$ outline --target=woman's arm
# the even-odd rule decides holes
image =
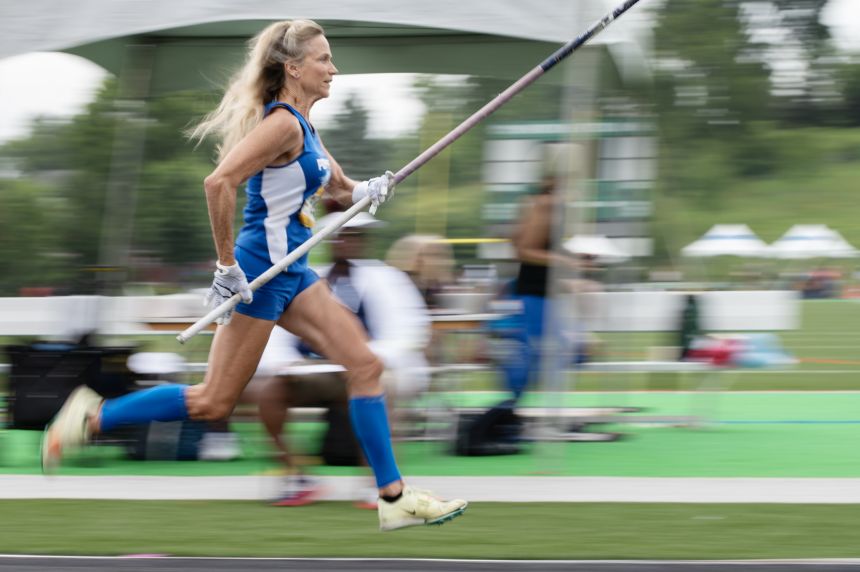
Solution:
[[[329,159],[331,175],[329,182],[325,188],[330,197],[343,206],[351,206],[353,202],[352,198],[353,189],[359,183],[346,176],[343,170],[326,148],[325,151]]]
[[[219,263],[228,267],[235,263],[233,222],[235,214],[237,188],[243,182],[281,157],[292,158],[301,148],[303,141],[302,131],[297,119],[290,112],[277,110],[268,116],[235,146],[204,181],[204,186],[212,231]]]

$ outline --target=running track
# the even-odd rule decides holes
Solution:
[[[740,478],[566,477],[425,477],[411,478],[415,485],[433,490],[441,495],[457,495],[478,502],[661,502],[686,503],[789,503],[860,504],[860,478]],[[280,482],[279,477],[263,476],[220,477],[85,476],[0,475],[0,499],[223,500],[263,500],[274,497]],[[326,493],[321,500],[351,500],[365,482],[361,477],[322,477],[321,482]]]

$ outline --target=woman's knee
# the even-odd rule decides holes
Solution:
[[[195,420],[214,421],[225,419],[229,417],[232,412],[235,405],[234,401],[217,395],[212,392],[206,383],[190,387],[186,392],[186,406],[190,417]]]
[[[352,393],[377,393],[381,387],[380,378],[384,370],[384,364],[376,355],[369,352],[368,356],[353,364],[347,365],[348,374],[348,382]]]

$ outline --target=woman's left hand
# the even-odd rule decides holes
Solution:
[[[387,171],[382,175],[371,179],[367,181],[363,181],[356,186],[353,191],[353,204],[367,196],[371,198],[371,206],[369,210],[370,214],[375,214],[379,205],[383,203],[393,195],[395,187],[394,173]]]

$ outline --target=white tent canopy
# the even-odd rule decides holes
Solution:
[[[485,75],[503,78],[518,78],[611,9],[613,0],[582,0],[561,3],[556,0],[443,0],[393,3],[389,0],[291,0],[287,2],[264,0],[75,0],[35,0],[0,3],[0,58],[37,51],[64,51],[82,56],[117,74],[125,68],[144,66],[151,72],[150,91],[219,86],[243,55],[246,40],[271,21],[308,17],[325,26],[340,73],[412,72]],[[649,35],[647,19],[635,8],[599,35],[592,43],[607,46],[618,73],[626,79],[641,78],[647,70],[643,53]],[[144,63],[131,61],[130,48],[149,47]],[[563,73],[549,81],[564,81]]]
[[[835,257],[844,258],[855,257],[860,256],[860,252],[854,247],[837,231],[833,229],[830,229],[833,235],[837,256]]]
[[[822,224],[804,224],[793,226],[781,237],[770,246],[768,250],[770,256],[783,259],[836,258],[849,258],[858,256],[860,253],[836,231]]]
[[[743,257],[753,257],[766,256],[768,245],[763,241],[745,224],[716,224],[700,238],[682,249],[682,255],[691,257],[736,256]]]
[[[569,252],[576,254],[587,255],[596,257],[600,261],[606,263],[618,263],[623,262],[629,259],[630,255],[618,246],[615,242],[603,235],[575,235],[563,243],[563,248]]]

